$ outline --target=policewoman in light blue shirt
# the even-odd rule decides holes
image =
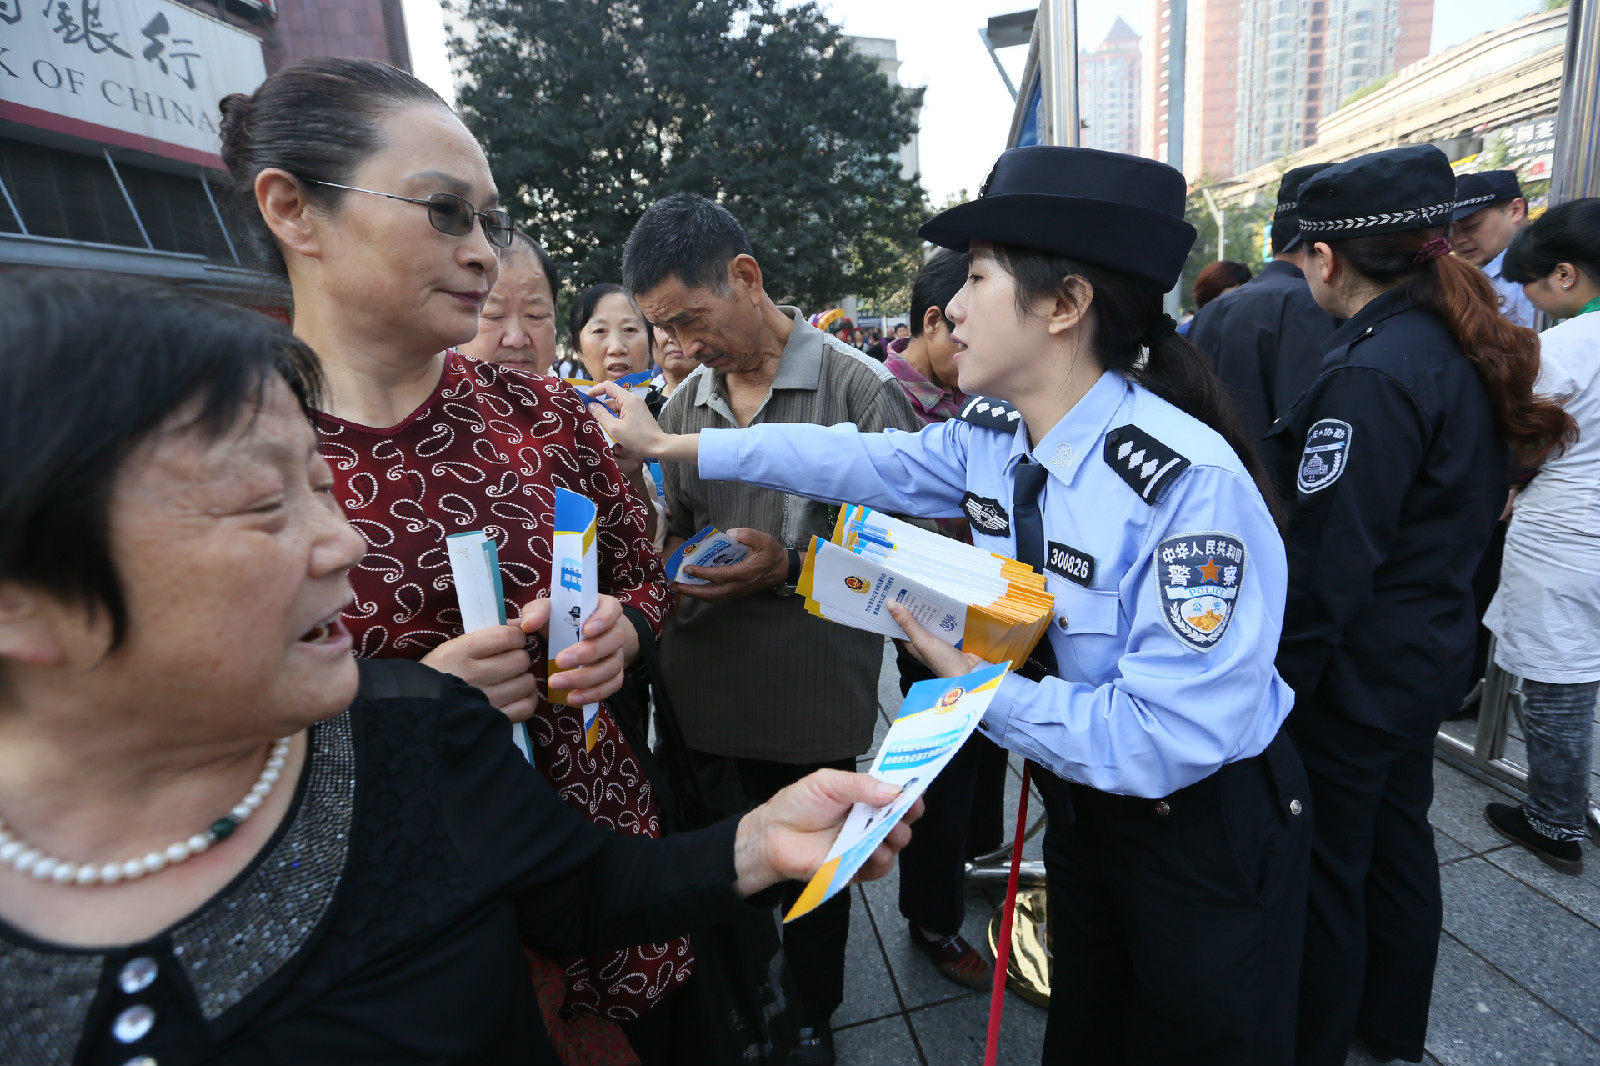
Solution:
[[[1036,777],[1050,817],[1045,844],[1054,963],[1045,1063],[1280,1064],[1291,1060],[1311,816],[1301,764],[1280,731],[1293,697],[1272,666],[1285,602],[1285,554],[1258,464],[1214,376],[1162,311],[1162,295],[1175,284],[1196,233],[1182,218],[1186,187],[1179,171],[1146,159],[1085,149],[1027,146],[1002,154],[978,199],[940,214],[920,231],[928,241],[970,253],[969,278],[946,312],[955,325],[959,386],[974,398],[961,418],[913,432],[860,433],[854,426],[765,425],[668,438],[622,390],[603,389],[622,417],[600,416],[609,431],[633,452],[698,463],[702,478],[735,479],[820,499],[927,517],[967,516],[977,545],[1037,566],[1054,597],[1055,621],[1024,672],[1007,675],[982,724],[991,738],[1047,770]],[[916,653],[941,677],[966,673],[979,661],[929,635],[899,611]]]

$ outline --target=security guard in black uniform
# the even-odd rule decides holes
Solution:
[[[1338,323],[1312,299],[1303,271],[1304,249],[1300,245],[1298,193],[1305,180],[1332,165],[1323,163],[1298,167],[1286,172],[1281,182],[1269,237],[1274,259],[1255,278],[1198,311],[1188,337],[1206,356],[1224,384],[1251,439],[1260,441],[1276,419],[1300,396],[1317,376],[1324,343]]]
[[[1447,253],[1456,180],[1443,153],[1431,146],[1410,146],[1365,156],[1324,170],[1305,183],[1298,198],[1309,286],[1319,305],[1346,322],[1327,341],[1320,376],[1273,428],[1266,443],[1268,462],[1293,509],[1287,539],[1290,584],[1277,666],[1298,696],[1287,725],[1308,770],[1317,813],[1299,1004],[1297,1060],[1303,1066],[1344,1064],[1353,1034],[1382,1058],[1421,1059],[1442,914],[1437,863],[1427,812],[1432,800],[1432,738],[1463,692],[1475,641],[1471,579],[1503,503],[1510,450],[1497,431],[1527,454],[1538,443],[1497,423],[1496,409],[1534,420],[1555,441],[1564,415],[1530,396],[1538,340],[1499,317],[1494,293],[1480,271]]]

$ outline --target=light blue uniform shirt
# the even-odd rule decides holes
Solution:
[[[1037,761],[1059,776],[1108,792],[1156,799],[1199,781],[1227,763],[1257,755],[1271,742],[1293,704],[1293,693],[1273,668],[1286,598],[1286,551],[1260,494],[1230,446],[1210,428],[1111,370],[1033,449],[1019,417],[1013,430],[989,429],[952,419],[917,432],[860,433],[854,426],[773,425],[701,431],[698,466],[701,478],[742,481],[838,503],[858,503],[918,517],[975,516],[962,502],[976,498],[976,518],[992,517],[990,533],[973,521],[975,544],[1014,558],[1013,472],[1028,454],[1050,472],[1041,497],[1049,587],[1057,618],[1047,633],[1058,663],[1058,676],[1038,682],[1007,674],[981,725],[996,742]],[[1143,484],[1154,502],[1148,504],[1134,483]]]
[[[1501,302],[1500,309],[1504,317],[1516,325],[1533,328],[1536,310],[1527,298],[1521,285],[1504,278],[1502,273],[1505,250],[1484,266],[1483,270],[1499,294]]]

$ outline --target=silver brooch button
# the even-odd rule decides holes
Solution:
[[[123,1066],[158,1066],[157,1060],[149,1056],[140,1056],[127,1061]]]
[[[1165,816],[1169,814],[1171,809],[1168,803],[1164,800],[1158,800],[1154,806],[1155,812],[1159,815]]]
[[[1058,616],[1057,623],[1060,629],[1064,631],[1068,629],[1069,625],[1068,617],[1065,614]]]
[[[113,1023],[112,1033],[119,1042],[126,1044],[134,1043],[143,1038],[150,1031],[157,1016],[152,1008],[142,1003],[128,1008],[118,1014]]]
[[[157,963],[150,957],[141,956],[128,961],[122,968],[118,977],[118,984],[123,993],[131,995],[141,992],[152,984],[158,973]]]
[[[1297,815],[1301,814],[1303,810],[1303,806],[1300,800],[1296,799],[1291,799],[1288,805],[1291,815]]]

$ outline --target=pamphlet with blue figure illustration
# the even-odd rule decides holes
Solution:
[[[855,803],[826,859],[783,921],[791,921],[813,910],[842,890],[977,727],[1010,664],[1004,663],[983,667],[962,677],[921,681],[911,687],[868,772],[885,783],[901,786],[902,792],[890,803],[877,808]]]
[[[551,552],[552,575],[547,668],[547,676],[561,671],[555,661],[560,653],[583,639],[582,628],[598,606],[597,511],[593,502],[580,494],[558,487],[555,491],[555,510]],[[599,702],[581,707],[586,750],[592,750],[599,731]],[[550,689],[550,702],[570,705],[570,692]]]

